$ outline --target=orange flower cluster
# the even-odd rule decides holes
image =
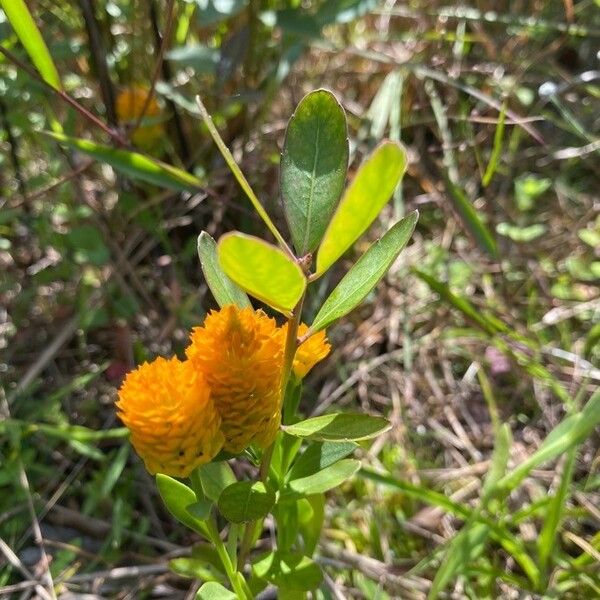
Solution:
[[[273,442],[280,424],[281,414],[281,384],[286,326],[277,327],[276,322],[261,311],[229,305],[208,315],[203,326],[193,329],[190,344],[186,351],[187,361],[157,359],[128,374],[120,390],[117,405],[120,418],[130,430],[132,444],[151,473],[159,472],[185,478],[195,467],[210,461],[222,448],[237,454],[252,443],[264,449]],[[330,348],[323,331],[301,343],[294,360],[293,370],[296,377],[303,378],[315,364],[327,356]],[[299,335],[304,335],[309,328],[301,324]]]
[[[132,126],[136,124],[145,106],[148,95],[150,91],[147,87],[140,85],[133,85],[119,93],[116,99],[115,108],[120,124]],[[135,145],[145,149],[150,148],[163,136],[164,132],[163,125],[158,122],[141,125],[134,129],[131,135],[131,139]],[[151,121],[156,121],[161,117],[161,109],[154,96],[150,100],[144,114],[144,119]]]

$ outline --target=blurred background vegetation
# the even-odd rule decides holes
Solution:
[[[0,400],[0,597],[45,597],[35,582],[51,575],[60,598],[194,598],[192,580],[170,573],[165,558],[181,557],[194,540],[174,524],[157,499],[154,484],[125,441],[112,404],[123,374],[142,360],[183,350],[190,329],[214,306],[199,269],[195,240],[202,229],[215,237],[232,228],[264,236],[264,229],[216,150],[200,118],[193,98],[199,93],[229,147],[275,220],[283,225],[278,189],[278,161],[287,119],[304,93],[322,86],[335,92],[348,113],[352,171],[381,138],[401,139],[411,155],[407,177],[374,229],[314,293],[324,297],[343,271],[394,220],[416,207],[422,213],[412,244],[365,305],[328,333],[336,351],[310,378],[305,414],[318,414],[332,407],[355,407],[391,418],[395,428],[361,452],[365,471],[329,499],[319,560],[327,575],[318,598],[600,598],[600,481],[597,431],[568,430],[575,441],[506,483],[505,495],[488,494],[490,480],[530,458],[552,429],[587,403],[600,382],[600,175],[600,3],[596,0],[439,2],[356,0],[30,0],[26,4],[47,45],[62,88],[57,92],[51,68],[33,60],[4,13],[0,12],[0,372],[3,391]],[[307,321],[319,298],[309,298]]]

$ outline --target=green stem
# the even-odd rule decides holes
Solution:
[[[210,540],[212,542],[224,568],[227,576],[234,591],[241,600],[247,599],[252,600],[253,597],[242,582],[238,572],[235,568],[224,544],[220,537],[214,518],[214,517],[207,521],[207,527]]]
[[[211,117],[207,110],[204,106],[199,96],[195,96],[202,118],[219,150],[233,174],[253,205],[258,214],[263,220],[281,247],[289,256],[295,260],[294,254],[273,222],[270,218],[239,167],[230,151],[221,137],[213,122]]]

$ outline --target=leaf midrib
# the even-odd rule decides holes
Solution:
[[[318,116],[317,123],[317,127],[315,139],[315,152],[314,156],[312,174],[305,221],[305,229],[304,238],[302,246],[302,252],[306,251],[308,244],[310,229],[309,225],[311,220],[313,199],[314,195],[314,189],[316,174],[316,169],[319,157],[319,140],[321,124],[321,118]]]

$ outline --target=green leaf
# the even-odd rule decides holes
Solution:
[[[563,467],[558,488],[552,497],[545,514],[542,529],[537,539],[538,561],[543,571],[546,571],[551,556],[556,547],[556,540],[564,513],[566,504],[571,492],[571,486],[577,454],[577,448],[571,448],[567,454]]]
[[[344,110],[330,91],[318,90],[310,93],[302,99],[288,124],[281,162],[281,190],[285,212],[296,250],[300,256],[315,250],[322,238],[345,184],[349,156],[346,121]]]
[[[235,232],[222,235],[218,243],[217,252],[221,268],[237,284],[248,293],[284,314],[289,314],[299,301],[306,287],[306,279],[299,265],[280,249],[256,237]]]
[[[198,253],[202,270],[206,280],[207,284],[219,306],[222,307],[230,304],[234,304],[240,308],[251,307],[251,304],[246,294],[224,273],[219,264],[217,254],[217,245],[215,241],[207,232],[203,231],[198,238]]]
[[[256,520],[264,517],[269,513],[275,502],[275,495],[273,491],[269,489],[261,482],[242,481],[234,483],[223,490],[218,500],[218,506],[221,513],[225,518],[234,523],[241,523]]]
[[[181,557],[169,560],[169,568],[175,573],[183,577],[196,579],[200,579],[206,581],[215,581],[220,579],[218,572],[209,564],[205,560],[192,557]]]
[[[253,565],[254,574],[258,577],[266,580],[275,585],[282,590],[289,591],[311,591],[317,588],[322,580],[322,573],[320,567],[309,557],[294,553],[286,553],[275,551],[268,554]]]
[[[391,197],[406,169],[407,162],[405,150],[398,142],[385,141],[377,147],[361,166],[344,194],[342,199],[327,228],[317,254],[317,273],[323,273],[367,230]]]
[[[452,181],[448,175],[444,173],[445,184],[455,209],[468,231],[472,234],[479,246],[493,258],[498,258],[496,243],[491,233],[480,217],[473,204],[463,189],[458,185]]]
[[[321,307],[311,326],[311,331],[316,332],[327,327],[332,323],[345,315],[358,306],[383,277],[406,245],[412,234],[418,218],[418,212],[414,211],[398,222],[379,240],[375,241],[346,274]]]
[[[521,242],[525,243],[530,242],[542,236],[546,231],[546,227],[541,224],[534,224],[523,227],[516,226],[506,222],[501,222],[495,227],[498,234],[509,238],[515,242]]]
[[[338,486],[351,477],[360,469],[360,461],[353,459],[344,459],[312,475],[291,481],[288,487],[294,492],[307,495],[323,493]]]
[[[197,502],[196,496],[192,489],[169,476],[160,473],[156,475],[156,481],[160,496],[169,512],[180,522],[195,531],[204,534],[206,533],[206,527],[205,523],[188,512],[187,508]]]
[[[238,596],[234,593],[226,588],[222,585],[216,582],[205,582],[195,595],[196,600],[238,600]]]
[[[317,494],[304,497],[297,500],[297,505],[300,535],[302,536],[304,543],[303,547],[305,554],[312,556],[318,544],[320,538],[325,516],[325,498],[324,494]]]
[[[197,519],[203,521],[209,518],[211,509],[213,505],[212,501],[206,498],[203,498],[186,507],[187,512]]]
[[[390,429],[391,425],[386,419],[364,414],[334,413],[310,418],[292,425],[282,426],[283,430],[293,436],[320,441],[357,441],[372,438]]]
[[[4,11],[16,34],[31,60],[45,81],[54,88],[60,90],[62,86],[59,75],[54,63],[51,55],[35,22],[26,5],[24,0],[0,0],[0,5]]]
[[[289,480],[299,479],[313,474],[327,467],[352,453],[359,446],[354,442],[324,442],[311,444],[299,458],[295,462],[289,473]]]
[[[485,544],[489,534],[489,529],[486,525],[479,523],[474,523],[469,527],[463,528],[451,541],[447,546],[443,562],[436,574],[434,579],[428,596],[428,600],[433,600],[438,597],[455,575],[463,572],[481,555],[485,548]]]
[[[201,466],[196,471],[201,483],[202,490],[208,499],[217,502],[223,490],[229,486],[236,482],[236,477],[228,463],[224,461],[216,461]]]
[[[567,417],[548,434],[538,449],[524,461],[500,480],[498,487],[506,491],[511,491],[536,467],[563,454],[584,441],[600,423],[600,390],[597,390],[592,396],[582,410]]]
[[[44,133],[59,142],[76,149],[96,159],[109,165],[128,176],[159,186],[179,190],[192,190],[200,188],[202,183],[199,179],[185,171],[144,155],[137,152],[114,148],[93,142],[89,140],[71,137],[60,133],[50,132]]]

